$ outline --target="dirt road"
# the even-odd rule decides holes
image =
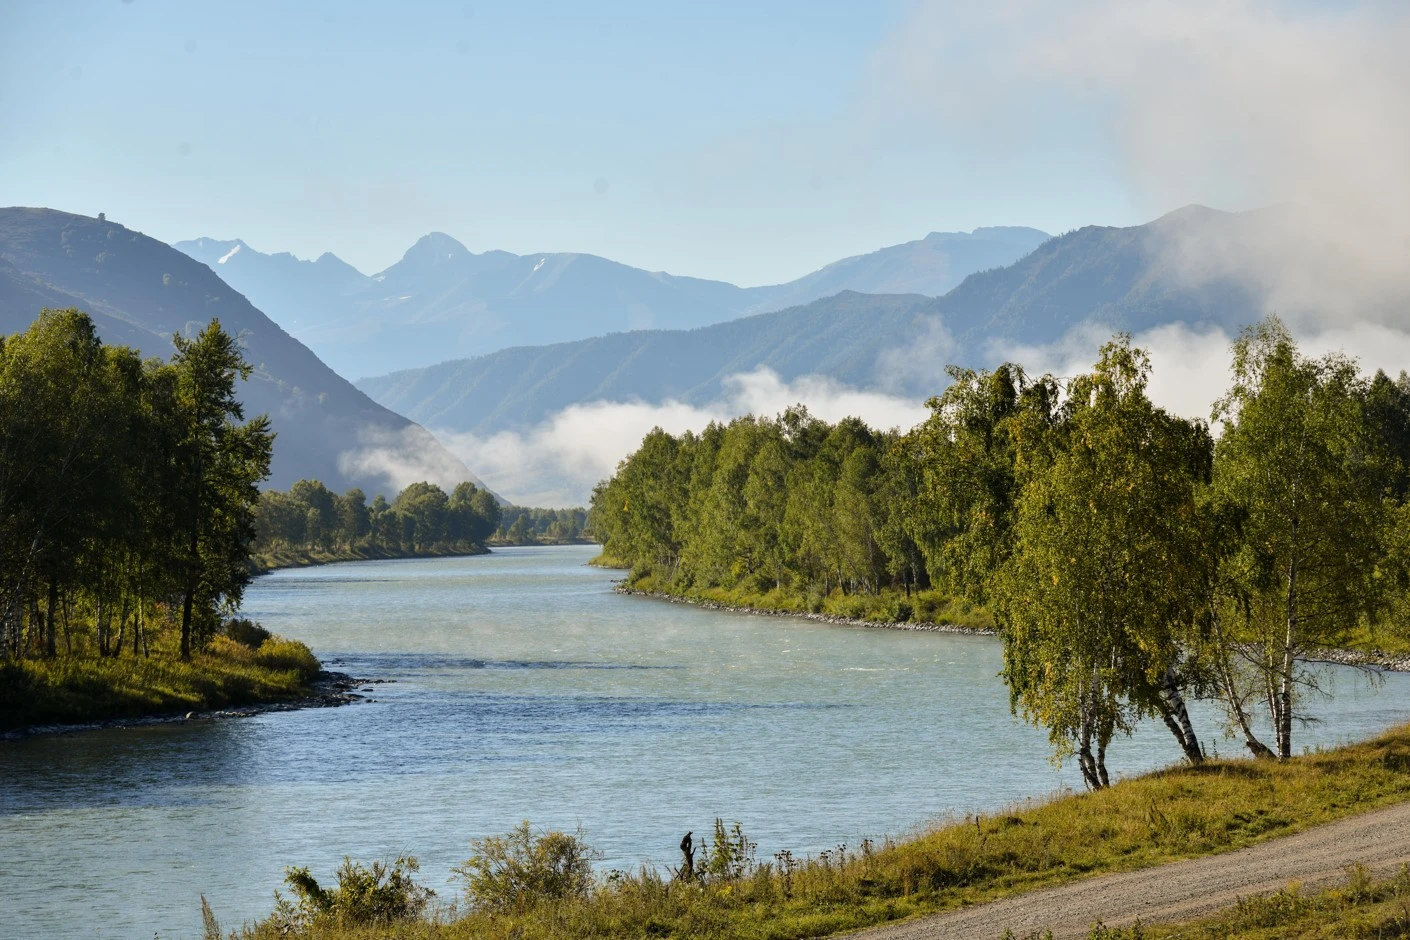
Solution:
[[[1345,880],[1345,867],[1360,862],[1381,876],[1397,873],[1401,864],[1410,862],[1410,804],[1403,804],[1336,822],[1235,852],[1160,866],[1140,871],[1103,876],[935,916],[849,935],[857,940],[994,940],[1009,929],[1022,938],[1049,928],[1056,939],[1086,937],[1093,922],[1099,919],[1108,926],[1129,926],[1138,918],[1146,924],[1194,919],[1234,905],[1240,897],[1276,892],[1297,879],[1308,889]]]

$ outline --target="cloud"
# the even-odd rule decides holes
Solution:
[[[848,416],[859,416],[873,426],[910,428],[928,413],[920,402],[880,392],[859,390],[822,377],[808,375],[787,383],[766,367],[726,378],[722,396],[701,406],[670,400],[661,403],[598,401],[575,404],[555,413],[527,432],[502,432],[488,436],[437,430],[440,440],[481,475],[491,488],[516,504],[559,507],[585,504],[595,483],[612,475],[619,461],[637,449],[644,435],[656,426],[677,434],[745,414],[773,415],[801,402],[815,415],[832,422]]]
[[[1186,418],[1210,419],[1214,402],[1224,394],[1232,380],[1231,355],[1232,337],[1219,328],[1194,329],[1182,323],[1165,325],[1133,336],[1133,343],[1150,354],[1152,370],[1148,392],[1154,403]],[[1298,329],[1293,332],[1302,353],[1312,358],[1336,351],[1356,359],[1365,375],[1382,369],[1394,378],[1410,363],[1410,334],[1381,324],[1361,322],[1347,325]],[[1048,373],[1067,378],[1090,369],[1102,344],[1111,337],[1112,331],[1091,321],[1073,329],[1056,343],[1041,345],[992,345],[988,353],[993,360],[1020,362],[1031,375]]]
[[[460,482],[467,480],[483,486],[482,480],[474,474],[433,435],[420,425],[411,424],[398,429],[379,426],[362,428],[358,433],[358,447],[341,453],[338,457],[338,469],[343,475],[356,478],[381,478],[387,486],[386,494],[389,498],[413,482],[427,481],[435,483],[448,491]]]
[[[1283,206],[1222,235],[1194,218],[1168,228],[1167,260],[1196,284],[1234,276],[1258,293],[1265,307],[1295,322],[1341,318],[1404,319],[1410,287],[1410,56],[1410,8],[1403,4],[1351,3],[1323,6],[1267,0],[1080,0],[1060,5],[1031,0],[999,0],[987,5],[927,2],[888,45],[881,74],[914,108],[926,105],[930,119],[1013,141],[1053,96],[1101,114],[1135,202],[1154,215],[1194,202],[1233,208]],[[985,49],[1007,52],[978,59],[960,51],[986,35]]]

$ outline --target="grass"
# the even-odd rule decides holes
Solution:
[[[607,937],[754,938],[768,940],[814,937],[969,905],[1102,873],[1124,871],[1241,848],[1359,812],[1410,799],[1410,725],[1368,741],[1283,762],[1215,761],[1198,768],[1178,767],[1119,782],[1105,791],[1070,795],[992,815],[972,816],[901,843],[844,847],[801,861],[784,854],[746,866],[738,876],[685,885],[653,870],[602,876],[585,897],[540,900],[506,912],[444,909],[428,917],[377,926],[314,922],[283,933],[287,924],[276,917],[244,929],[238,936],[251,940],[289,936],[326,940],[360,938],[570,938]]]
[[[251,565],[254,573],[264,573],[281,568],[308,567],[339,562],[386,559],[452,557],[485,554],[486,550],[468,550],[461,548],[437,547],[419,551],[389,550],[373,546],[359,546],[325,550],[321,549],[283,549],[261,552],[252,556]]]
[[[1345,885],[1305,895],[1296,883],[1271,895],[1243,899],[1233,908],[1201,920],[1180,924],[1144,925],[1121,929],[1098,927],[1091,932],[1091,940],[1161,940],[1165,938],[1188,940],[1332,940],[1410,937],[1410,868],[1403,868],[1396,877],[1375,882],[1364,866],[1354,865],[1348,869]]]
[[[14,660],[0,664],[0,729],[10,730],[34,725],[91,722],[113,719],[158,716],[291,699],[307,693],[309,683],[319,670],[319,662],[304,643],[272,637],[254,649],[218,635],[206,649],[184,662],[173,651],[157,650],[149,657],[127,655],[121,658],[75,655],[49,660]]]

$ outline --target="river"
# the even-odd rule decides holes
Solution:
[[[0,741],[0,937],[198,937],[202,893],[227,928],[268,913],[285,865],[306,865],[326,877],[344,855],[366,860],[414,853],[422,863],[421,879],[449,900],[449,869],[467,856],[471,838],[505,831],[525,818],[537,826],[583,830],[609,867],[674,863],[683,832],[708,830],[716,816],[741,823],[764,857],[785,847],[799,855],[886,834],[900,836],[947,815],[999,807],[1081,783],[1073,768],[1052,768],[1045,736],[1010,717],[995,638],[833,626],[797,619],[730,614],[612,593],[613,573],[584,566],[592,547],[514,548],[470,558],[365,562],[274,572],[248,590],[244,612],[278,633],[306,641],[332,668],[390,682],[369,687],[369,701],[346,707]],[[1326,721],[1298,732],[1307,747],[1364,737],[1404,719],[1410,676],[1391,675],[1377,688],[1349,669],[1333,669],[1325,677],[1336,697],[1312,706]],[[1175,760],[1175,743],[1161,727],[1113,743],[1108,762],[1116,773],[1136,773]],[[1207,710],[1198,714],[1202,735],[1214,737],[1217,722]]]

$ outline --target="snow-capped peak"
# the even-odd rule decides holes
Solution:
[[[231,258],[240,251],[243,246],[242,243],[237,243],[231,250],[217,260],[217,264],[224,264]]]

